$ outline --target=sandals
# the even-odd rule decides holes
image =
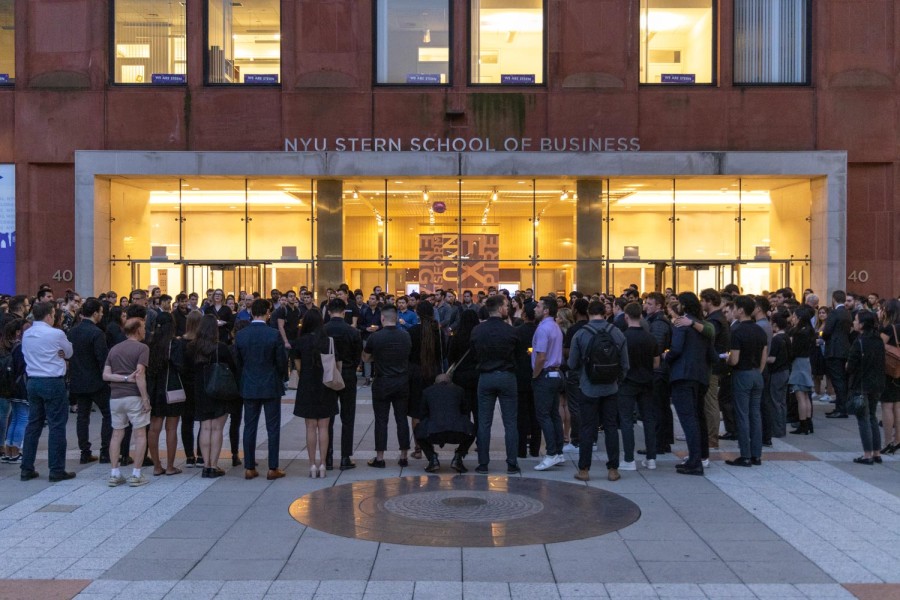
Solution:
[[[182,470],[176,467],[173,467],[171,472],[167,471],[166,470],[165,475],[170,476],[180,474],[182,473]]]
[[[383,469],[387,466],[384,460],[380,460],[376,458],[371,458],[366,464],[371,467]]]

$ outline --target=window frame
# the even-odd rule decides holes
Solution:
[[[640,81],[640,70],[638,75],[638,83],[639,87],[643,87],[656,89],[661,88],[676,88],[680,89],[703,88],[715,88],[719,86],[719,80],[720,58],[719,54],[720,0],[712,0],[711,4],[712,12],[711,63],[711,71],[712,75],[710,83],[653,83]],[[638,15],[636,21],[638,28],[638,33],[637,37],[639,46],[638,51],[638,56],[640,57],[641,49],[640,46],[642,42],[640,32],[640,4],[638,1],[637,6]],[[640,58],[638,60],[640,69]]]
[[[12,58],[13,62],[13,66],[15,69],[16,53],[15,25],[16,15],[16,8],[17,4],[16,0],[11,0],[13,12],[13,54]],[[14,88],[16,83],[16,78],[15,75],[12,79],[5,82],[0,82],[0,89],[7,89]]]
[[[472,38],[473,34],[472,25],[472,0],[465,0],[467,5],[467,34],[466,43],[467,65],[467,86],[479,88],[502,89],[539,89],[548,87],[548,59],[549,37],[549,11],[548,0],[541,0],[543,16],[542,49],[542,83],[524,84],[480,83],[473,82],[473,71]]]
[[[777,87],[792,88],[810,87],[813,85],[812,78],[813,74],[812,70],[813,66],[813,26],[814,22],[812,13],[813,9],[813,4],[812,0],[805,0],[806,4],[806,30],[807,34],[805,48],[806,77],[804,82],[795,83],[787,82],[771,82],[749,83],[737,82],[734,77],[734,73],[736,73],[736,54],[734,50],[737,31],[736,24],[736,18],[732,14],[732,86],[739,88]]]
[[[382,83],[378,82],[378,12],[379,4],[387,0],[373,0],[372,5],[372,84],[374,88],[423,89],[449,88],[453,86],[453,76],[455,63],[454,40],[455,29],[454,22],[456,1],[452,0],[445,0],[448,10],[448,75],[446,83],[426,84],[394,83],[390,82]]]
[[[109,72],[108,77],[110,86],[114,87],[148,89],[156,89],[156,90],[169,88],[182,89],[186,88],[188,84],[189,71],[187,68],[189,62],[188,58],[190,50],[189,41],[189,33],[186,3],[184,7],[185,13],[185,64],[186,70],[184,83],[172,84],[153,84],[152,82],[138,83],[132,83],[116,82],[116,16],[117,0],[111,0],[109,7],[109,13],[108,66]]]
[[[245,88],[279,88],[282,86],[283,74],[281,63],[284,55],[283,38],[284,40],[283,29],[284,22],[283,15],[279,4],[279,65],[278,82],[274,83],[255,83],[249,84],[241,82],[224,83],[214,82],[210,82],[209,57],[209,0],[203,0],[203,14],[202,18],[203,28],[202,34],[203,46],[202,68],[203,74],[203,83],[204,87]]]

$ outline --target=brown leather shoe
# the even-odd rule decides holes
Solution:
[[[609,469],[608,472],[608,480],[611,481],[618,481],[621,477],[617,469]]]
[[[245,479],[249,480],[258,477],[259,475],[258,471],[255,469],[249,469],[245,470]]]
[[[267,480],[273,480],[285,477],[285,472],[280,469],[270,469],[267,474]]]
[[[579,469],[574,476],[574,478],[580,481],[585,481],[585,482],[590,480],[589,471],[586,469]]]

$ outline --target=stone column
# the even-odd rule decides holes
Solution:
[[[577,213],[576,226],[577,265],[575,278],[578,290],[585,293],[592,293],[603,289],[603,280],[600,260],[603,256],[603,200],[602,196],[603,184],[602,180],[578,180],[576,185],[578,197],[576,208]]]
[[[317,185],[316,209],[316,289],[319,301],[324,298],[325,289],[329,287],[335,288],[342,282],[343,274],[342,264],[343,234],[343,196],[342,192],[343,182],[339,180],[318,180]]]

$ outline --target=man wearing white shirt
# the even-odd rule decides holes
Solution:
[[[73,348],[63,331],[52,327],[55,317],[55,308],[52,302],[39,302],[32,307],[33,324],[23,335],[22,348],[26,364],[27,392],[30,409],[23,447],[23,456],[20,479],[26,481],[39,477],[34,467],[38,443],[46,421],[49,425],[48,460],[50,481],[55,482],[75,478],[75,472],[65,472],[66,438],[66,427],[68,412],[65,379],[67,366],[65,361],[72,356]]]

